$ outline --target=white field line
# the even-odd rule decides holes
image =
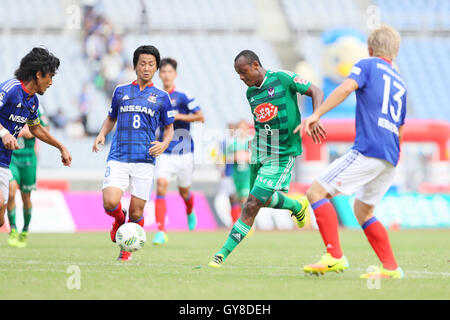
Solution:
[[[159,267],[165,267],[189,269],[194,269],[195,265],[179,264],[169,264],[147,263],[136,263],[132,262],[129,264],[122,262],[91,262],[63,261],[53,262],[34,260],[26,260],[21,262],[16,262],[13,264],[24,265],[35,265],[39,264],[46,265],[63,265],[67,266],[71,265],[88,266],[99,266],[114,267],[118,266],[123,267],[148,267],[152,268]],[[417,275],[446,277],[450,277],[450,272],[436,272],[421,270],[404,270],[406,278],[421,278],[416,276],[411,277],[410,274]],[[282,266],[272,266],[268,265],[262,266],[246,266],[226,265],[223,270],[230,269],[239,269],[244,270],[247,268],[252,268],[253,270],[262,269],[292,269],[292,267]],[[57,271],[52,268],[46,269],[39,268],[41,269],[25,270],[28,271],[36,271],[40,272]],[[357,271],[358,272],[366,272],[366,269],[360,268],[350,268],[347,272]],[[7,265],[11,264],[11,261],[0,261],[0,265]],[[12,269],[2,268],[1,271],[11,271],[18,272],[16,268]],[[105,270],[90,270],[86,272],[105,272]],[[202,269],[208,269],[206,265],[202,265]],[[173,273],[171,272],[164,272],[158,271],[158,273]],[[58,272],[65,272],[65,270],[58,270]],[[280,276],[284,276],[287,274],[280,274]],[[300,267],[298,271],[302,271]],[[106,271],[111,273],[111,270]]]

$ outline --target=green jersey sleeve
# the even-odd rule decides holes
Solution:
[[[280,80],[293,92],[297,92],[304,95],[309,88],[311,84],[308,80],[304,79],[297,74],[293,72],[287,71],[281,71],[277,72],[278,75]]]

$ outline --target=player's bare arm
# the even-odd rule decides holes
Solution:
[[[22,137],[26,139],[30,139],[34,137],[31,133],[28,126],[29,125],[25,125],[21,131],[20,132],[18,136],[18,137]]]
[[[0,124],[0,135],[3,143],[6,149],[11,150],[19,149],[19,146],[16,139],[13,135],[11,135],[9,131]]]
[[[179,120],[187,122],[200,122],[204,123],[204,115],[202,111],[200,110],[197,111],[197,112],[190,114],[185,114],[177,113],[174,118],[175,120]]]
[[[49,131],[47,130],[39,124],[36,125],[30,126],[29,125],[29,129],[32,134],[33,135],[40,140],[48,144],[53,146],[59,150],[61,154],[61,159],[64,166],[70,166],[71,164],[72,158],[69,152],[65,146],[49,133]]]
[[[106,136],[113,128],[117,120],[118,119],[114,119],[109,116],[107,116],[107,117],[103,123],[102,127],[94,142],[92,149],[93,152],[97,152],[101,149],[98,148],[98,144],[104,145],[106,137]]]
[[[343,83],[334,90],[322,104],[319,108],[314,110],[313,114],[302,122],[300,126],[300,134],[302,134],[302,129],[305,128],[306,134],[311,137],[313,133],[313,129],[319,122],[320,117],[337,106],[341,103],[354,91],[358,89],[358,85],[356,81],[352,79],[346,79]]]
[[[160,143],[160,141],[154,141],[150,143],[153,145],[149,150],[149,154],[155,157],[157,157],[165,151],[169,145],[173,138],[174,133],[173,124],[172,122],[172,124],[164,126],[164,132],[163,139]]]
[[[310,96],[312,99],[313,111],[317,110],[322,103],[323,102],[324,94],[322,90],[313,84],[312,83],[306,92],[305,95]],[[312,128],[311,132],[312,132],[311,138],[312,137],[315,143],[321,143],[325,138],[326,132],[321,123],[319,122]],[[294,133],[296,133],[300,130],[301,126],[301,124],[294,129]]]

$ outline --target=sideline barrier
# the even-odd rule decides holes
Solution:
[[[388,192],[375,210],[375,215],[380,222],[385,226],[391,229],[408,228],[450,228],[450,194],[428,194],[410,193],[398,194],[394,192]],[[341,226],[351,228],[360,228],[353,212],[353,204],[355,197],[351,196],[339,195],[331,200],[338,213]]]
[[[57,190],[37,190],[32,193],[33,209],[33,217],[30,226],[30,232],[59,232],[94,231],[106,231],[111,228],[112,218],[105,214],[102,205],[102,194],[99,192],[64,192]],[[184,202],[177,192],[168,193],[166,197],[168,211],[166,218],[166,227],[168,231],[179,230],[188,231]],[[202,192],[193,192],[194,198],[194,208],[196,212],[198,222],[196,230],[202,231],[209,230],[214,230],[218,227],[206,198]],[[156,230],[156,226],[154,216],[154,194],[151,199],[147,204],[144,210],[145,222],[144,228],[149,231]],[[17,210],[16,224],[20,230],[23,226],[22,203],[19,191],[16,196]],[[126,208],[128,208],[130,197],[129,195],[125,195],[122,200],[122,205]],[[7,232],[6,227],[2,227],[1,232]]]

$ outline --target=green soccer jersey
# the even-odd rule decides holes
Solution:
[[[297,100],[297,93],[305,94],[311,84],[309,81],[303,79],[296,74],[288,71],[275,71],[267,70],[265,77],[262,83],[259,87],[249,87],[247,91],[247,98],[249,102],[254,119],[255,127],[255,137],[252,142],[252,162],[261,162],[275,156],[281,157],[286,156],[296,156],[302,154],[301,139],[298,133],[294,135],[293,131],[297,125],[301,123],[301,118]]]
[[[35,144],[36,138],[34,137],[27,139],[22,137],[18,137],[17,140],[20,149],[15,150],[12,155],[12,162],[19,166],[36,165],[36,161]],[[46,123],[43,120],[42,115],[44,115],[43,110],[42,112],[40,106],[38,114],[40,120],[40,124],[45,127]]]
[[[245,153],[249,152],[249,146],[248,148],[249,141],[248,139],[244,139],[234,138],[227,148],[227,154],[233,158],[233,176],[240,178],[245,179],[245,175],[240,174],[249,172],[249,165],[248,160],[245,159]],[[237,159],[235,161],[234,158],[236,155]]]

